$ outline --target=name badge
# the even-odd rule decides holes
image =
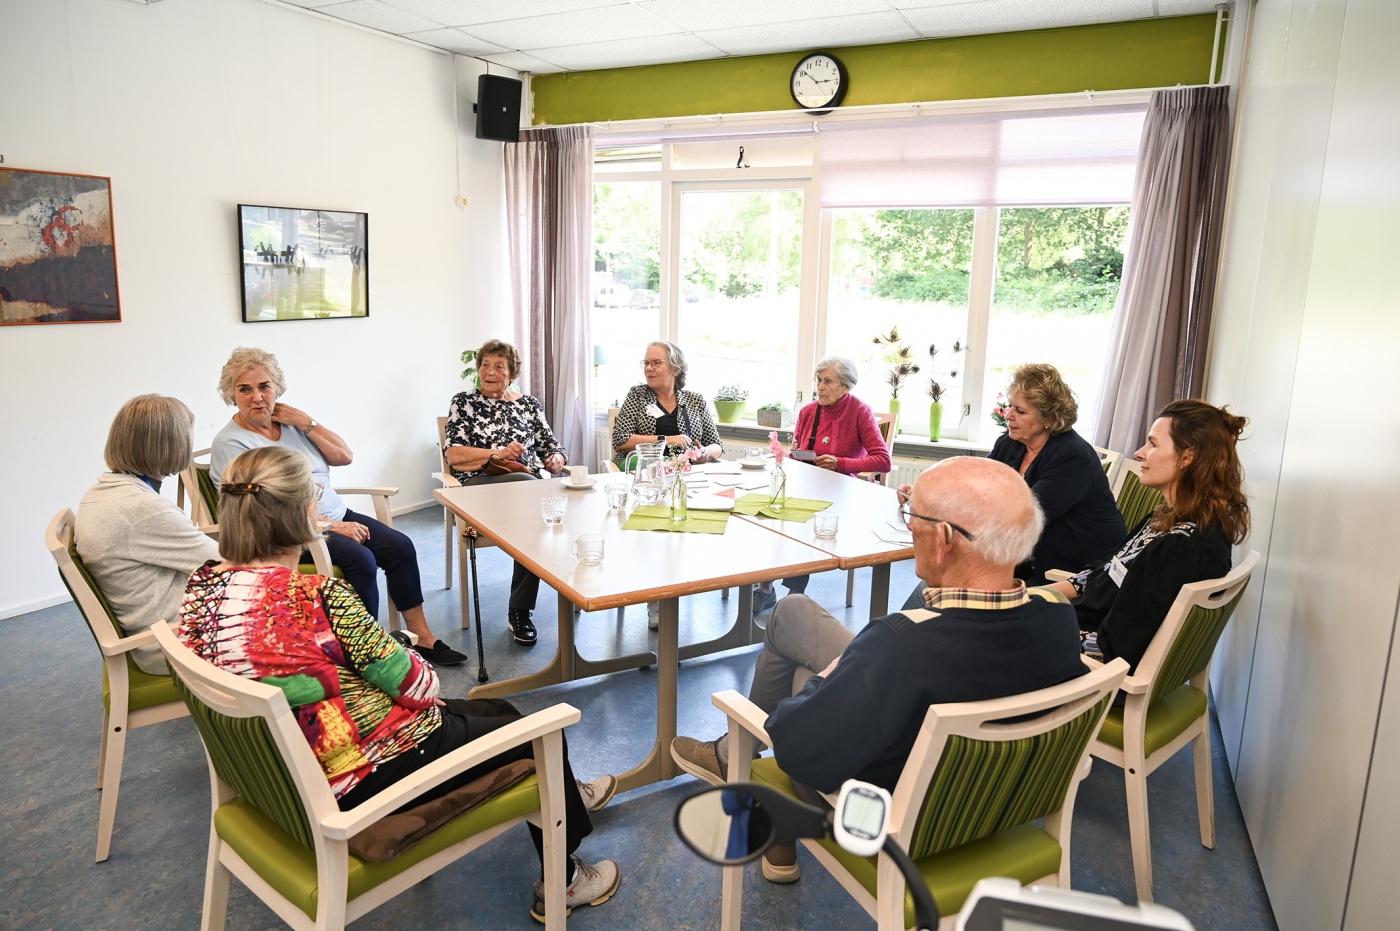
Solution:
[[[1116,557],[1110,563],[1108,567],[1108,575],[1117,586],[1121,588],[1123,582],[1129,568],[1122,562],[1120,558]]]
[[[664,416],[664,411],[655,403],[651,403],[646,407],[645,412],[647,415],[653,418],[658,419]]]

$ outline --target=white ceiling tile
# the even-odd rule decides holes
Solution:
[[[384,2],[409,12],[449,26],[460,26],[557,14],[627,4],[629,0],[384,0]]]
[[[353,0],[320,8],[320,12],[354,23],[394,34],[400,34],[411,31],[424,31],[439,27],[438,23],[399,10],[380,0]]]
[[[476,36],[499,45],[523,50],[560,47],[584,43],[660,35],[680,32],[678,28],[629,4],[525,19],[518,19],[469,27],[467,31]]]
[[[726,56],[723,51],[700,39],[686,34],[672,35],[531,50],[534,54],[560,65],[570,71],[597,70],[611,68],[719,58]]]
[[[560,72],[568,70],[561,66],[522,52],[508,52],[504,53],[479,56],[485,61],[505,67],[514,71],[538,74]]]
[[[641,0],[639,6],[687,31],[694,32],[763,24],[796,23],[836,16],[867,13],[888,12],[891,6],[890,0],[711,0],[701,3],[694,0]]]
[[[487,54],[504,52],[508,50],[468,35],[458,30],[446,28],[420,32],[405,33],[403,37],[431,46],[464,55],[479,56]]]
[[[305,8],[316,8],[325,7],[337,4],[345,0],[284,0],[282,1],[297,6]]]
[[[1152,15],[1153,0],[1077,0],[1073,3],[1047,3],[1042,0],[982,0],[978,2],[904,9],[901,14],[925,37],[935,37],[1020,31],[1054,27],[1148,18]]]
[[[904,41],[920,37],[896,12],[860,16],[834,17],[813,21],[704,31],[696,34],[732,55],[742,55]]]

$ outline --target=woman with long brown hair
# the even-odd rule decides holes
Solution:
[[[1165,406],[1152,426],[1145,445],[1134,454],[1141,466],[1141,484],[1162,491],[1163,504],[1136,527],[1125,544],[1107,561],[1054,586],[1074,599],[1081,630],[1094,632],[1105,661],[1121,656],[1137,666],[1183,584],[1224,576],[1231,567],[1231,544],[1240,544],[1249,534],[1249,512],[1236,445],[1248,419],[1198,400],[1177,400]]]

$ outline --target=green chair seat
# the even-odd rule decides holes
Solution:
[[[215,832],[273,888],[312,918],[316,917],[318,901],[317,871],[314,852],[269,819],[242,796],[220,807],[213,816]],[[348,854],[348,897],[349,901],[456,843],[495,826],[540,809],[537,775],[531,775],[442,826],[392,861],[377,864]]]
[[[1204,692],[1186,683],[1154,703],[1147,712],[1145,727],[1145,756],[1149,756],[1168,744],[1206,713],[1208,701]],[[1124,707],[1113,707],[1108,712],[1099,734],[1099,739],[1122,751],[1124,744]]]
[[[182,697],[176,688],[171,675],[154,675],[141,670],[129,653],[126,658],[129,679],[128,700],[128,712],[132,712],[173,702],[182,702]],[[110,713],[111,699],[109,677],[104,663],[103,674],[103,700],[104,710]]]
[[[1009,876],[1024,885],[1058,872],[1063,852],[1057,840],[1035,824],[1024,824],[918,860],[916,865],[930,889],[941,914],[950,915],[960,910],[975,884],[988,876]],[[850,873],[873,898],[876,894],[877,858],[856,856],[842,849],[830,838],[820,842]],[[770,757],[753,762],[752,779],[794,798],[798,798],[791,780]],[[915,920],[913,897],[906,890],[904,914],[905,927],[911,926]]]

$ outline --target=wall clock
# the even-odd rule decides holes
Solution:
[[[825,112],[839,105],[846,94],[849,82],[847,70],[839,60],[829,53],[813,53],[802,58],[793,70],[790,81],[790,91],[795,102],[804,109]]]

